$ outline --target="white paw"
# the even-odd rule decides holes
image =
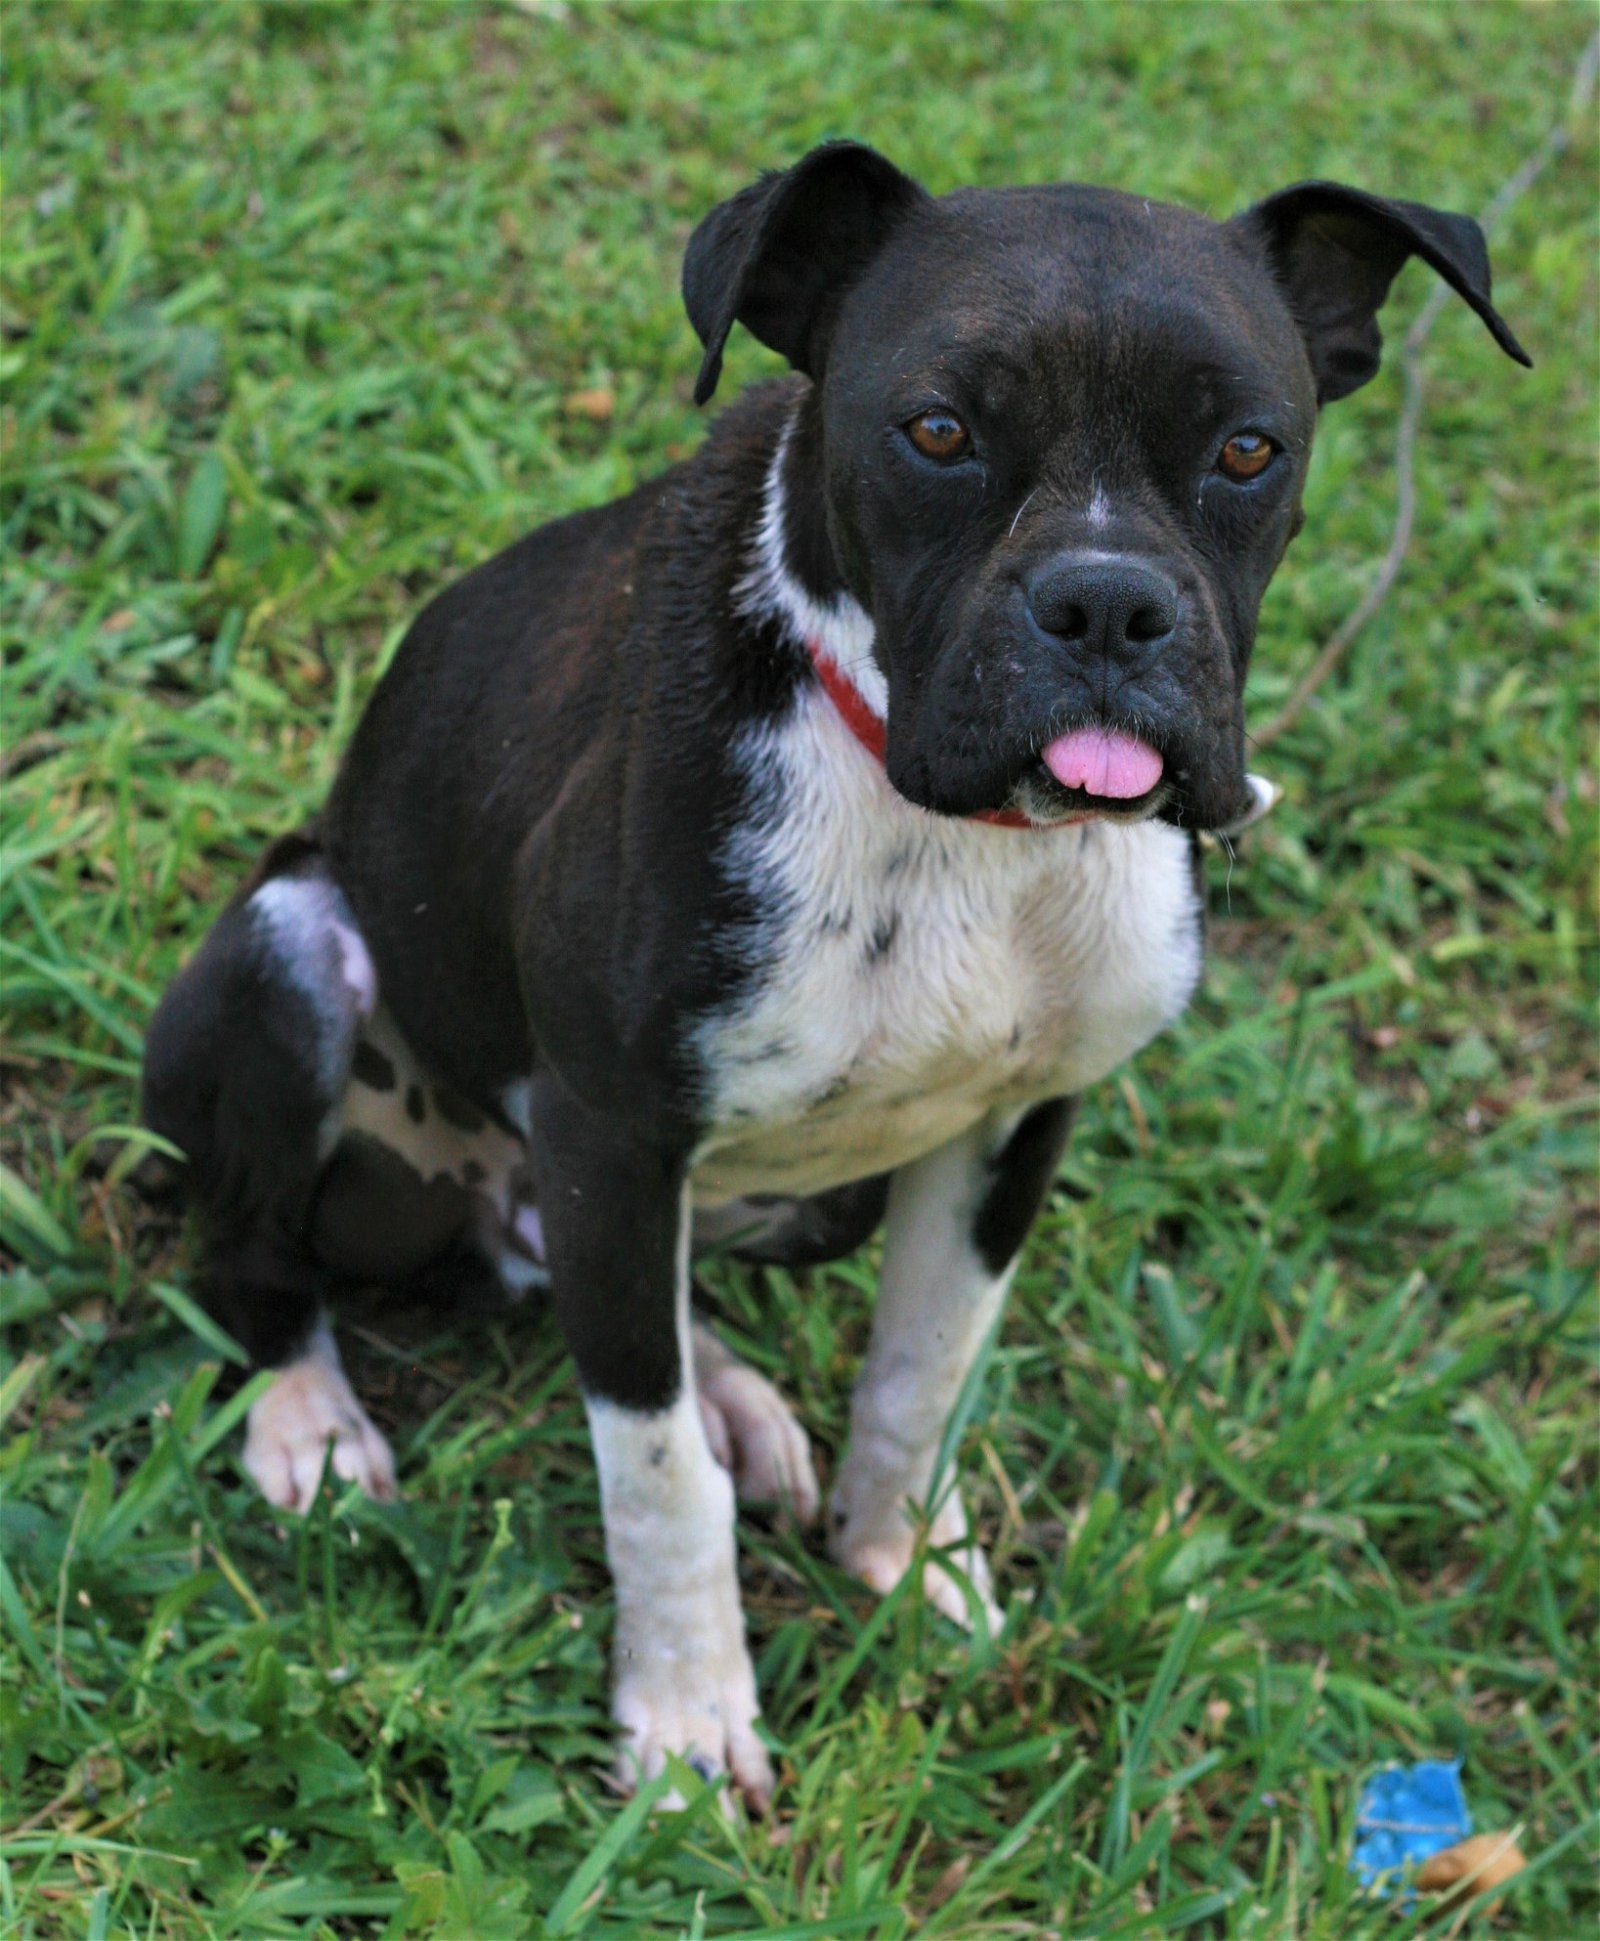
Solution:
[[[754,1728],[759,1711],[753,1669],[741,1635],[686,1657],[668,1650],[630,1650],[619,1636],[615,1657],[614,1715],[625,1736],[618,1776],[629,1789],[664,1772],[668,1754],[676,1755],[709,1782],[726,1770],[735,1788],[754,1810],[767,1807],[774,1783],[770,1759]],[[685,1803],[675,1789],[660,1802],[666,1810],[680,1810]]]
[[[331,1444],[334,1475],[357,1484],[373,1499],[390,1502],[398,1495],[393,1458],[386,1440],[363,1411],[340,1367],[330,1334],[320,1327],[305,1355],[284,1367],[265,1394],[251,1407],[242,1463],[270,1504],[285,1511],[304,1513],[312,1504]]]
[[[808,1438],[776,1387],[717,1343],[707,1349],[708,1336],[697,1330],[695,1345],[696,1383],[700,1409],[712,1453],[733,1478],[739,1499],[751,1503],[779,1503],[802,1525],[814,1520],[821,1501]]]
[[[909,1494],[865,1489],[852,1478],[848,1463],[830,1505],[830,1548],[836,1561],[882,1596],[896,1587],[911,1568],[918,1548],[918,1531],[909,1509]],[[940,1503],[927,1533],[928,1550],[948,1553],[949,1561],[975,1592],[989,1635],[998,1636],[1004,1620],[994,1596],[991,1572],[983,1548],[971,1539],[964,1508],[953,1488]],[[922,1586],[927,1602],[966,1631],[975,1628],[968,1589],[945,1566],[944,1556],[932,1556],[924,1563]]]

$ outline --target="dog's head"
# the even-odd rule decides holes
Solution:
[[[686,306],[706,349],[695,398],[710,397],[736,320],[814,381],[796,435],[816,490],[797,564],[820,595],[842,588],[869,614],[888,693],[887,773],[901,794],[931,810],[965,815],[1010,804],[1045,822],[1088,809],[1130,817],[1156,813],[1190,827],[1223,827],[1246,810],[1242,695],[1262,593],[1301,520],[1301,498],[1318,408],[1366,383],[1379,366],[1377,312],[1406,257],[1419,255],[1469,303],[1511,357],[1529,361],[1492,305],[1483,233],[1471,219],[1322,182],[1299,184],[1222,223],[1136,196],[1074,185],[962,191],[935,199],[869,147],[830,143],[716,208],[691,238],[683,274]]]

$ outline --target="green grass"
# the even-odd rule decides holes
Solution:
[[[549,1316],[459,1332],[372,1309],[346,1333],[359,1385],[398,1449],[407,1501],[388,1513],[338,1493],[283,1533],[237,1466],[250,1394],[193,1305],[193,1252],[125,1183],[140,1035],[156,995],[262,844],[317,803],[362,699],[421,597],[538,520],[621,491],[700,437],[676,264],[691,222],[718,197],[833,132],[871,138],[934,186],[1083,174],[1222,211],[1319,173],[1455,208],[1480,208],[1559,112],[1593,12],[1568,6],[1047,8],[27,6],[4,11],[4,836],[6,1371],[0,1391],[3,1929],[12,1936],[1396,1936],[1416,1921],[1356,1899],[1345,1866],[1358,1786],[1386,1759],[1460,1755],[1480,1827],[1521,1825],[1532,1862],[1500,1931],[1567,1941],[1594,1924],[1596,1488],[1590,874],[1595,816],[1594,151],[1581,139],[1496,234],[1497,297],[1538,363],[1520,374],[1457,305],[1430,339],[1417,540],[1400,585],[1315,706],[1264,762],[1286,803],[1213,877],[1214,966],[1184,1024],[1091,1101],[961,1441],[961,1469],[1011,1607],[998,1648],[975,1650],[904,1594],[878,1606],[792,1534],[745,1524],[743,1586],[782,1789],[766,1823],[650,1817],[606,1788],[608,1594],[583,1416]],[[1391,369],[1325,424],[1304,534],[1268,601],[1250,703],[1262,723],[1373,572],[1388,533],[1397,377]],[[873,1282],[866,1257],[805,1279],[713,1272],[733,1337],[795,1397],[826,1461],[837,1460]],[[1393,344],[1429,285],[1411,268],[1386,319]],[[772,366],[742,341],[728,388]],[[607,389],[605,422],[568,400]]]

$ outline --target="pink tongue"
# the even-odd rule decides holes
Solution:
[[[1142,795],[1154,787],[1163,773],[1163,759],[1156,750],[1128,735],[1101,728],[1079,728],[1061,736],[1043,749],[1041,758],[1056,780],[1065,787],[1081,789],[1103,798],[1126,799]]]

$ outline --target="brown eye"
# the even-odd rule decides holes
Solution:
[[[1237,483],[1252,480],[1264,473],[1279,448],[1262,434],[1241,433],[1230,439],[1219,454],[1216,470]]]
[[[971,439],[964,424],[952,413],[942,410],[932,410],[919,415],[905,426],[906,433],[913,445],[923,456],[937,461],[952,462],[967,456],[971,449]]]

